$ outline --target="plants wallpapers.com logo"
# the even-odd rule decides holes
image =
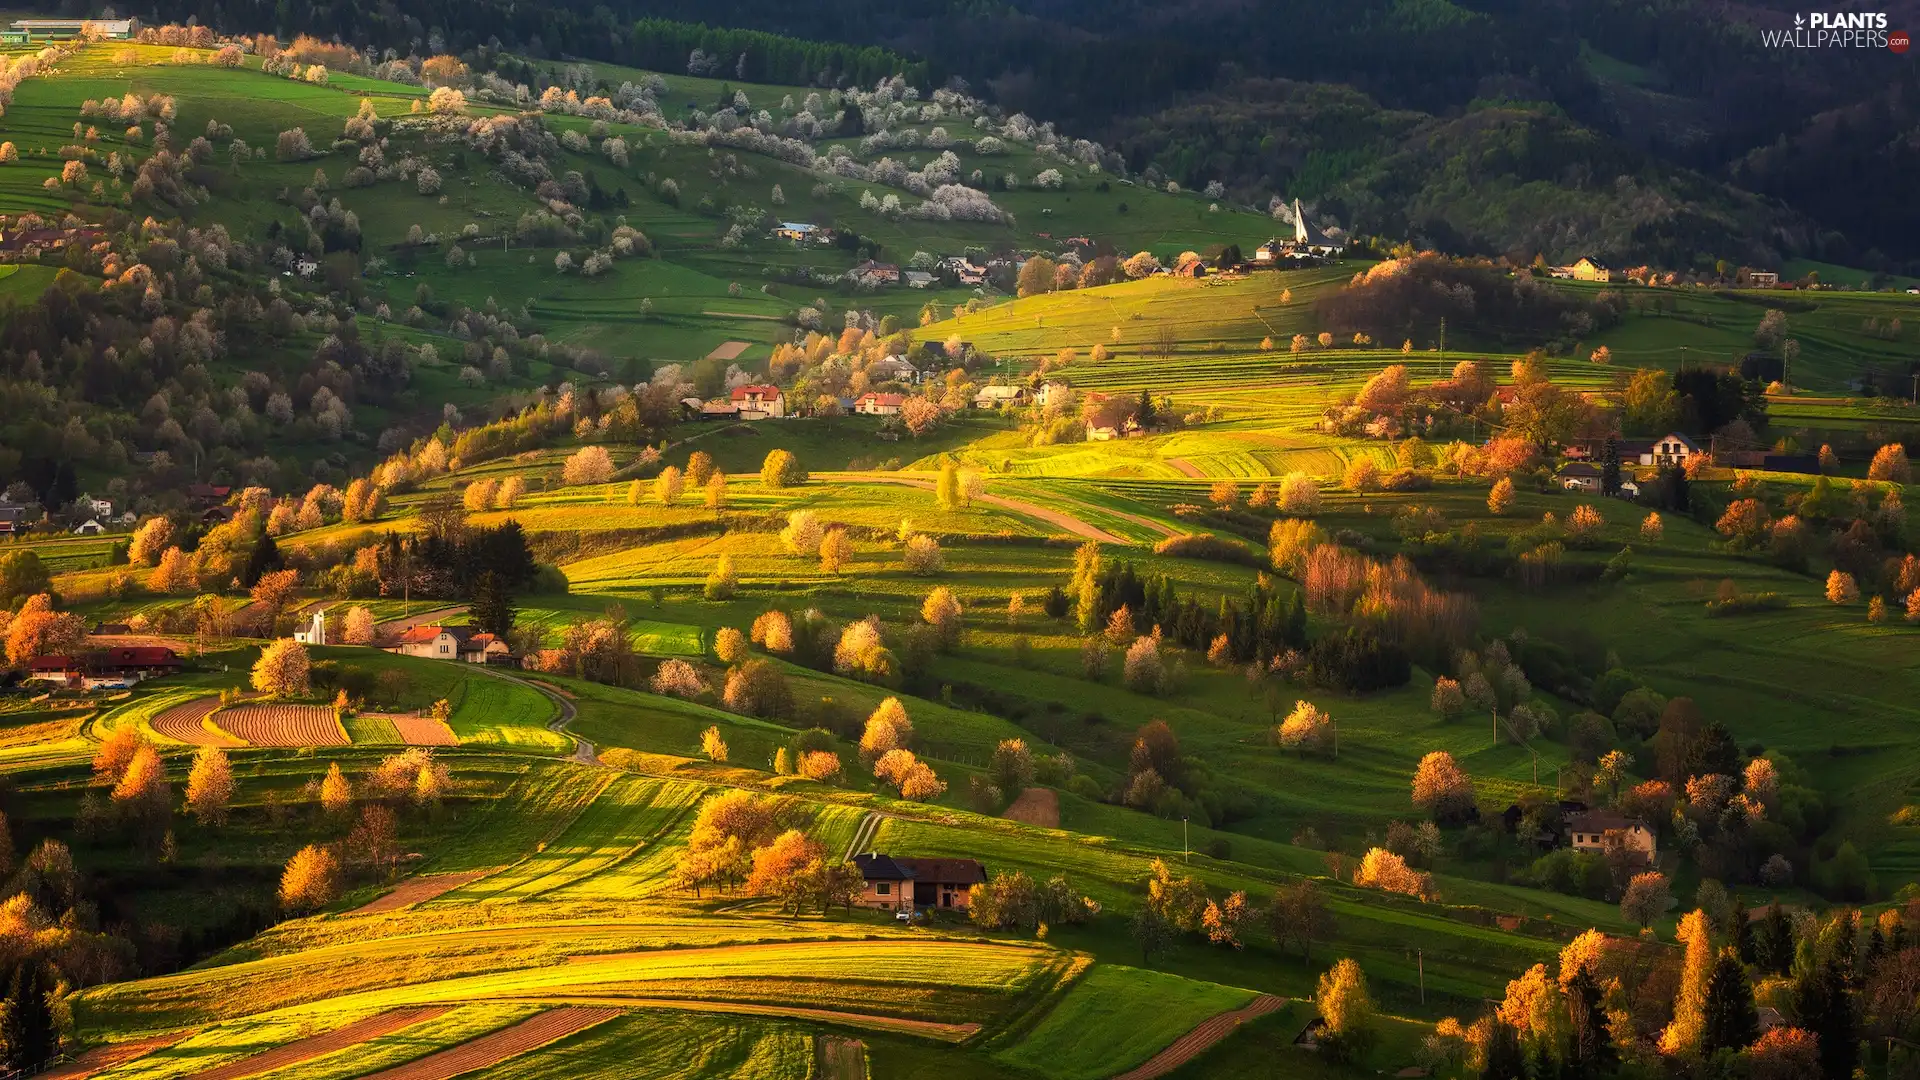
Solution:
[[[1881,48],[1902,55],[1910,49],[1911,40],[1908,31],[1890,29],[1888,15],[1883,12],[1813,12],[1795,15],[1792,29],[1761,30],[1762,45],[1773,48],[1829,49],[1834,48]]]

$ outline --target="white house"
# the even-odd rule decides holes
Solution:
[[[1689,458],[1704,451],[1691,439],[1681,432],[1671,432],[1653,442],[1650,448],[1643,449],[1638,456],[1638,464],[1651,466],[1680,465],[1684,466]]]
[[[71,530],[74,535],[97,535],[105,531],[99,521],[91,518],[76,526]]]
[[[1657,846],[1655,836],[1645,822],[1610,811],[1598,810],[1574,813],[1567,817],[1570,844],[1577,851],[1604,852],[1610,840],[1617,840],[1624,848],[1641,856],[1650,865],[1657,858]]]
[[[900,414],[904,404],[905,396],[898,393],[869,392],[856,399],[853,408],[854,412],[865,415],[896,416]]]
[[[95,517],[100,518],[111,518],[113,514],[113,505],[110,500],[93,498],[89,495],[82,495],[76,502],[76,506]]]
[[[754,420],[785,416],[785,401],[783,393],[777,386],[758,384],[736,387],[731,391],[730,402],[738,407],[740,420]]]
[[[1570,462],[1559,471],[1558,478],[1565,490],[1592,493],[1600,492],[1602,484],[1602,470],[1586,462]]]

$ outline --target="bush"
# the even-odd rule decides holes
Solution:
[[[1253,566],[1262,566],[1261,558],[1243,544],[1208,534],[1188,534],[1169,537],[1158,542],[1154,548],[1155,554]]]
[[[1554,851],[1536,860],[1525,873],[1525,880],[1536,886],[1569,895],[1605,900],[1612,885],[1612,878],[1604,857],[1596,852],[1577,851],[1567,848]]]

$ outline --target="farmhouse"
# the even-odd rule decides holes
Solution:
[[[489,633],[476,633],[468,626],[421,625],[405,631],[383,651],[411,656],[481,664],[504,663],[511,659],[510,649],[504,641]]]
[[[64,19],[24,19],[15,21],[10,25],[15,34],[22,34],[30,38],[68,39],[82,37],[98,40],[130,40],[139,29],[138,19],[115,20]]]
[[[730,402],[739,409],[739,418],[743,420],[758,420],[785,416],[785,400],[782,391],[776,386],[760,384],[735,387],[730,394]]]
[[[1567,826],[1571,847],[1577,851],[1603,852],[1611,842],[1615,842],[1652,864],[1657,855],[1656,839],[1646,823],[1611,811],[1594,810],[1568,815]]]
[[[231,494],[231,486],[196,483],[189,486],[187,490],[188,499],[197,505],[215,505],[224,501]]]
[[[862,872],[864,887],[857,901],[861,906],[881,910],[905,911],[920,908],[938,908],[965,911],[970,903],[969,888],[986,881],[985,869],[977,860],[892,857],[874,853],[855,855],[853,862]]]
[[[774,237],[801,243],[826,244],[832,242],[833,231],[813,223],[795,222],[783,222],[774,231]]]
[[[900,414],[904,404],[905,396],[898,393],[869,392],[854,401],[853,412],[865,415],[896,416]]]
[[[960,284],[974,286],[984,284],[987,276],[987,268],[974,263],[970,259],[960,256],[951,256],[941,260],[939,265],[944,270],[953,275]]]
[[[105,529],[97,519],[89,518],[75,526],[71,531],[75,535],[97,535],[103,533]]]
[[[856,283],[875,286],[897,284],[901,281],[902,271],[897,265],[865,260],[848,272],[849,279]]]
[[[1025,386],[988,385],[981,388],[972,399],[972,407],[978,409],[987,409],[999,407],[1003,405],[1020,406],[1027,404],[1030,396]]]
[[[929,272],[917,270],[909,270],[904,272],[904,281],[909,288],[922,289],[932,287],[935,283],[935,277]]]
[[[33,658],[29,663],[28,679],[73,688],[126,688],[144,679],[179,673],[184,665],[172,649],[164,647],[120,647],[76,656],[54,655]]]
[[[1553,277],[1585,281],[1608,282],[1615,280],[1616,273],[1589,257],[1583,257],[1568,266],[1554,268],[1551,272]]]

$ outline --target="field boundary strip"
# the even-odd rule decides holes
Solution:
[[[1231,1035],[1243,1024],[1285,1006],[1285,998],[1263,994],[1243,1008],[1218,1014],[1188,1032],[1138,1066],[1116,1076],[1113,1080],[1154,1080],[1188,1063]]]
[[[411,1062],[372,1074],[362,1080],[446,1080],[490,1067],[539,1049],[623,1014],[626,1010],[620,1007],[586,1007],[564,1006],[545,1011],[515,1025],[429,1055]]]
[[[39,1080],[84,1080],[173,1045],[195,1034],[193,1028],[180,1031],[96,1047],[79,1056],[76,1060],[40,1075]]]
[[[803,1020],[887,1033],[911,1035],[953,1044],[964,1043],[982,1031],[982,1025],[974,1022],[954,1023],[808,1007],[703,999],[660,998],[560,993],[547,997],[517,995],[503,999],[491,997],[488,1001],[513,1000],[536,1002],[564,1001],[575,1007],[600,1006],[623,1009],[650,1009],[733,1014]]]
[[[450,1011],[452,1006],[438,1005],[389,1010],[330,1031],[302,1039],[207,1070],[192,1074],[192,1080],[234,1080],[290,1066],[362,1043],[438,1017]]]
[[[878,811],[869,811],[856,828],[854,833],[842,858],[842,862],[850,862],[861,850],[863,846],[871,843],[883,817]]]

